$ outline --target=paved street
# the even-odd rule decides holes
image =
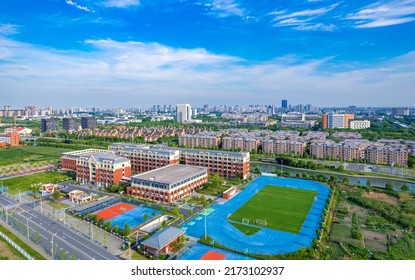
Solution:
[[[49,218],[39,212],[40,208],[37,204],[35,210],[33,202],[19,204],[0,194],[0,208],[7,207],[7,219],[9,224],[13,224],[19,228],[27,235],[26,227],[29,227],[29,235],[33,240],[38,232],[40,236],[40,245],[45,248],[47,252],[53,253],[56,260],[62,257],[61,250],[66,251],[66,259],[70,259],[72,255],[77,259],[82,259],[113,260],[118,258],[103,248],[80,234],[73,231],[68,228],[60,222]],[[52,247],[52,238],[54,246]]]

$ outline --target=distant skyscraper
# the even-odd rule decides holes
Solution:
[[[408,107],[404,108],[392,108],[392,115],[397,116],[408,116],[410,113],[410,111]]]
[[[283,109],[287,109],[288,107],[288,101],[286,100],[282,100],[281,105],[281,106]]]
[[[81,123],[82,129],[95,129],[97,124],[97,121],[95,117],[81,117]]]
[[[176,109],[176,121],[182,123],[186,122],[191,120],[192,112],[190,104],[177,104]]]
[[[50,118],[52,119],[42,119],[41,122],[41,132],[53,131],[57,131],[59,130],[58,119],[54,118]]]

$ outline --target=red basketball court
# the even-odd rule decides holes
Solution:
[[[97,218],[98,220],[102,218],[102,219],[107,220],[111,219],[117,216],[133,209],[137,207],[135,206],[130,204],[124,203],[119,203],[110,207],[97,212]]]
[[[223,254],[215,251],[209,250],[199,259],[202,260],[224,260],[226,256],[226,254]]]

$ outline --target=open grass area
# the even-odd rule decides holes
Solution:
[[[23,176],[7,179],[2,181],[4,186],[9,186],[7,191],[11,194],[16,194],[20,191],[21,192],[25,192],[29,190],[32,184],[44,183],[45,184],[50,183],[54,183],[59,182],[63,180],[68,180],[72,178],[57,172],[47,171],[45,172],[41,172],[29,175]]]
[[[26,259],[24,256],[15,249],[6,241],[1,237],[0,238],[0,260],[22,260]]]
[[[65,209],[69,207],[69,205],[62,203],[58,201],[51,201],[47,204],[54,208],[58,210],[60,210]]]
[[[70,149],[58,148],[49,147],[31,146],[20,146],[18,147],[13,147],[1,150],[0,151],[0,166],[4,166],[13,164],[26,163],[30,163],[51,160],[56,159],[60,159],[61,153],[71,151]]]
[[[248,236],[252,235],[260,231],[262,229],[255,227],[243,224],[236,223],[234,222],[230,222],[232,225],[243,233]]]
[[[238,222],[242,222],[243,219],[249,219],[249,223],[255,224],[257,219],[264,220],[266,221],[266,227],[269,228],[288,232],[297,233],[300,231],[303,223],[314,202],[314,198],[317,194],[317,192],[308,190],[288,188],[275,186],[267,185],[250,199],[248,202],[243,205],[230,216],[229,220]]]

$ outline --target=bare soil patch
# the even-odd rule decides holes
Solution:
[[[382,201],[390,203],[394,205],[398,205],[399,204],[399,200],[396,198],[390,195],[382,193],[372,192],[367,192],[363,194],[363,197],[371,198]]]

